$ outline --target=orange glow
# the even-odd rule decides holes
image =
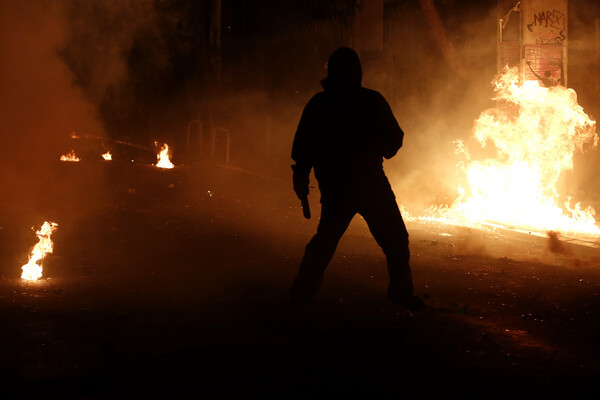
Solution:
[[[22,273],[21,278],[27,280],[38,280],[42,275],[42,262],[45,256],[53,252],[53,243],[50,237],[58,228],[58,224],[53,222],[45,222],[39,230],[35,232],[39,240],[32,250],[28,263],[22,266]]]
[[[556,187],[560,174],[573,168],[573,154],[575,150],[582,150],[585,143],[596,147],[598,138],[595,132],[595,124],[577,103],[576,93],[571,89],[559,86],[550,88],[540,87],[537,81],[527,81],[520,87],[516,70],[506,69],[495,82],[496,98],[511,106],[511,112],[498,108],[488,110],[482,113],[475,123],[475,136],[482,148],[491,144],[496,153],[496,158],[471,162],[468,150],[462,141],[456,140],[457,151],[466,161],[458,163],[459,173],[467,179],[458,188],[458,197],[450,207],[430,207],[419,219],[468,226],[480,224],[495,226],[499,225],[531,230],[552,230],[567,233],[600,234],[600,230],[595,223],[594,211],[591,207],[583,208],[578,202],[573,205],[570,198],[560,207]]]
[[[170,169],[174,167],[173,163],[170,161],[169,154],[169,148],[167,144],[165,143],[157,156],[158,161],[156,165],[157,167],[162,168]],[[155,144],[157,144],[156,141]]]
[[[111,161],[112,160],[112,156],[110,152],[110,151],[105,152],[107,153],[102,154],[103,159],[107,161]]]
[[[72,150],[66,155],[62,155],[60,158],[61,161],[72,162],[79,162],[80,160],[76,155],[74,150]]]

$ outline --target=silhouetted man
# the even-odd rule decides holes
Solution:
[[[542,76],[532,69],[531,63],[529,60],[526,62],[529,67],[530,71],[533,73],[537,80],[538,80],[547,88],[553,87],[558,85],[559,81],[559,80],[552,77],[552,74],[550,70],[546,70],[544,73],[544,76]]]
[[[321,194],[321,217],[316,234],[308,244],[291,292],[293,302],[310,297],[319,290],[325,269],[333,256],[339,241],[355,214],[362,215],[374,237],[386,256],[390,280],[387,294],[389,299],[414,311],[423,307],[422,299],[413,295],[413,286],[409,261],[408,234],[390,185],[383,169],[383,157],[388,159],[394,156],[402,145],[404,135],[384,97],[380,93],[361,87],[362,70],[358,55],[351,48],[339,48],[331,56],[328,63],[328,77],[322,81],[323,91],[316,94],[305,107],[295,135],[292,151],[294,189],[300,200],[305,199],[309,191],[309,174],[313,167]]]

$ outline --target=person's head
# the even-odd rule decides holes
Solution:
[[[347,86],[360,86],[362,78],[362,70],[360,61],[357,53],[353,49],[346,47],[341,47],[334,51],[329,60],[327,65],[328,71],[327,79],[333,84]]]
[[[552,75],[551,71],[550,70],[546,70],[544,73],[544,75],[546,78],[550,78]]]

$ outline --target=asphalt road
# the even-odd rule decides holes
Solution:
[[[3,208],[0,236],[0,398],[72,398],[95,399],[156,398],[175,399],[198,398],[458,398],[598,398],[600,363],[600,249],[564,243],[563,253],[550,252],[548,239],[509,231],[491,231],[408,222],[416,293],[424,297],[428,308],[414,315],[384,299],[387,277],[384,258],[360,217],[356,217],[331,263],[321,292],[313,301],[296,310],[287,307],[287,293],[304,248],[316,228],[317,218],[306,221],[287,181],[207,165],[163,171],[147,166],[119,165],[60,165],[48,171],[42,179],[16,185],[0,197]],[[55,251],[44,261],[44,277],[38,282],[23,282],[19,271],[36,239],[30,228],[48,219],[54,219],[60,226],[54,237]],[[318,196],[312,193],[313,216],[318,215]]]

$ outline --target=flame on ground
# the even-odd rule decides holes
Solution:
[[[22,273],[21,278],[27,280],[38,280],[42,275],[42,266],[41,264],[45,256],[53,252],[53,243],[51,239],[51,234],[58,229],[58,223],[45,221],[39,231],[35,231],[39,240],[32,250],[28,263],[22,266]]]
[[[80,160],[77,156],[74,150],[72,150],[66,155],[62,155],[60,158],[61,161],[72,162],[79,162]]]
[[[576,93],[571,89],[559,86],[550,88],[540,87],[538,81],[527,81],[522,85],[518,84],[518,74],[516,70],[507,68],[494,82],[497,100],[506,107],[491,109],[483,112],[475,123],[474,134],[482,148],[491,143],[496,153],[496,158],[479,161],[470,161],[469,151],[461,140],[455,141],[457,154],[461,154],[467,161],[458,163],[460,175],[466,177],[466,182],[459,185],[457,198],[452,205],[431,207],[420,217],[411,217],[418,220],[435,221],[466,226],[482,224],[495,226],[500,225],[525,229],[599,235],[600,230],[595,223],[594,210],[590,207],[585,208],[568,198],[563,207],[559,206],[556,185],[562,172],[573,168],[573,154],[575,150],[583,150],[585,143],[596,147],[598,140],[595,130],[595,124],[577,103]]]
[[[111,161],[112,159],[112,153],[111,155],[110,151],[105,152],[107,153],[102,154],[103,159],[107,161]]]
[[[165,168],[169,169],[174,167],[174,164],[170,161],[169,156],[169,148],[167,144],[165,143],[162,147],[158,155],[157,156],[158,161],[156,165],[156,166],[160,168]],[[156,141],[155,144],[157,144]]]

